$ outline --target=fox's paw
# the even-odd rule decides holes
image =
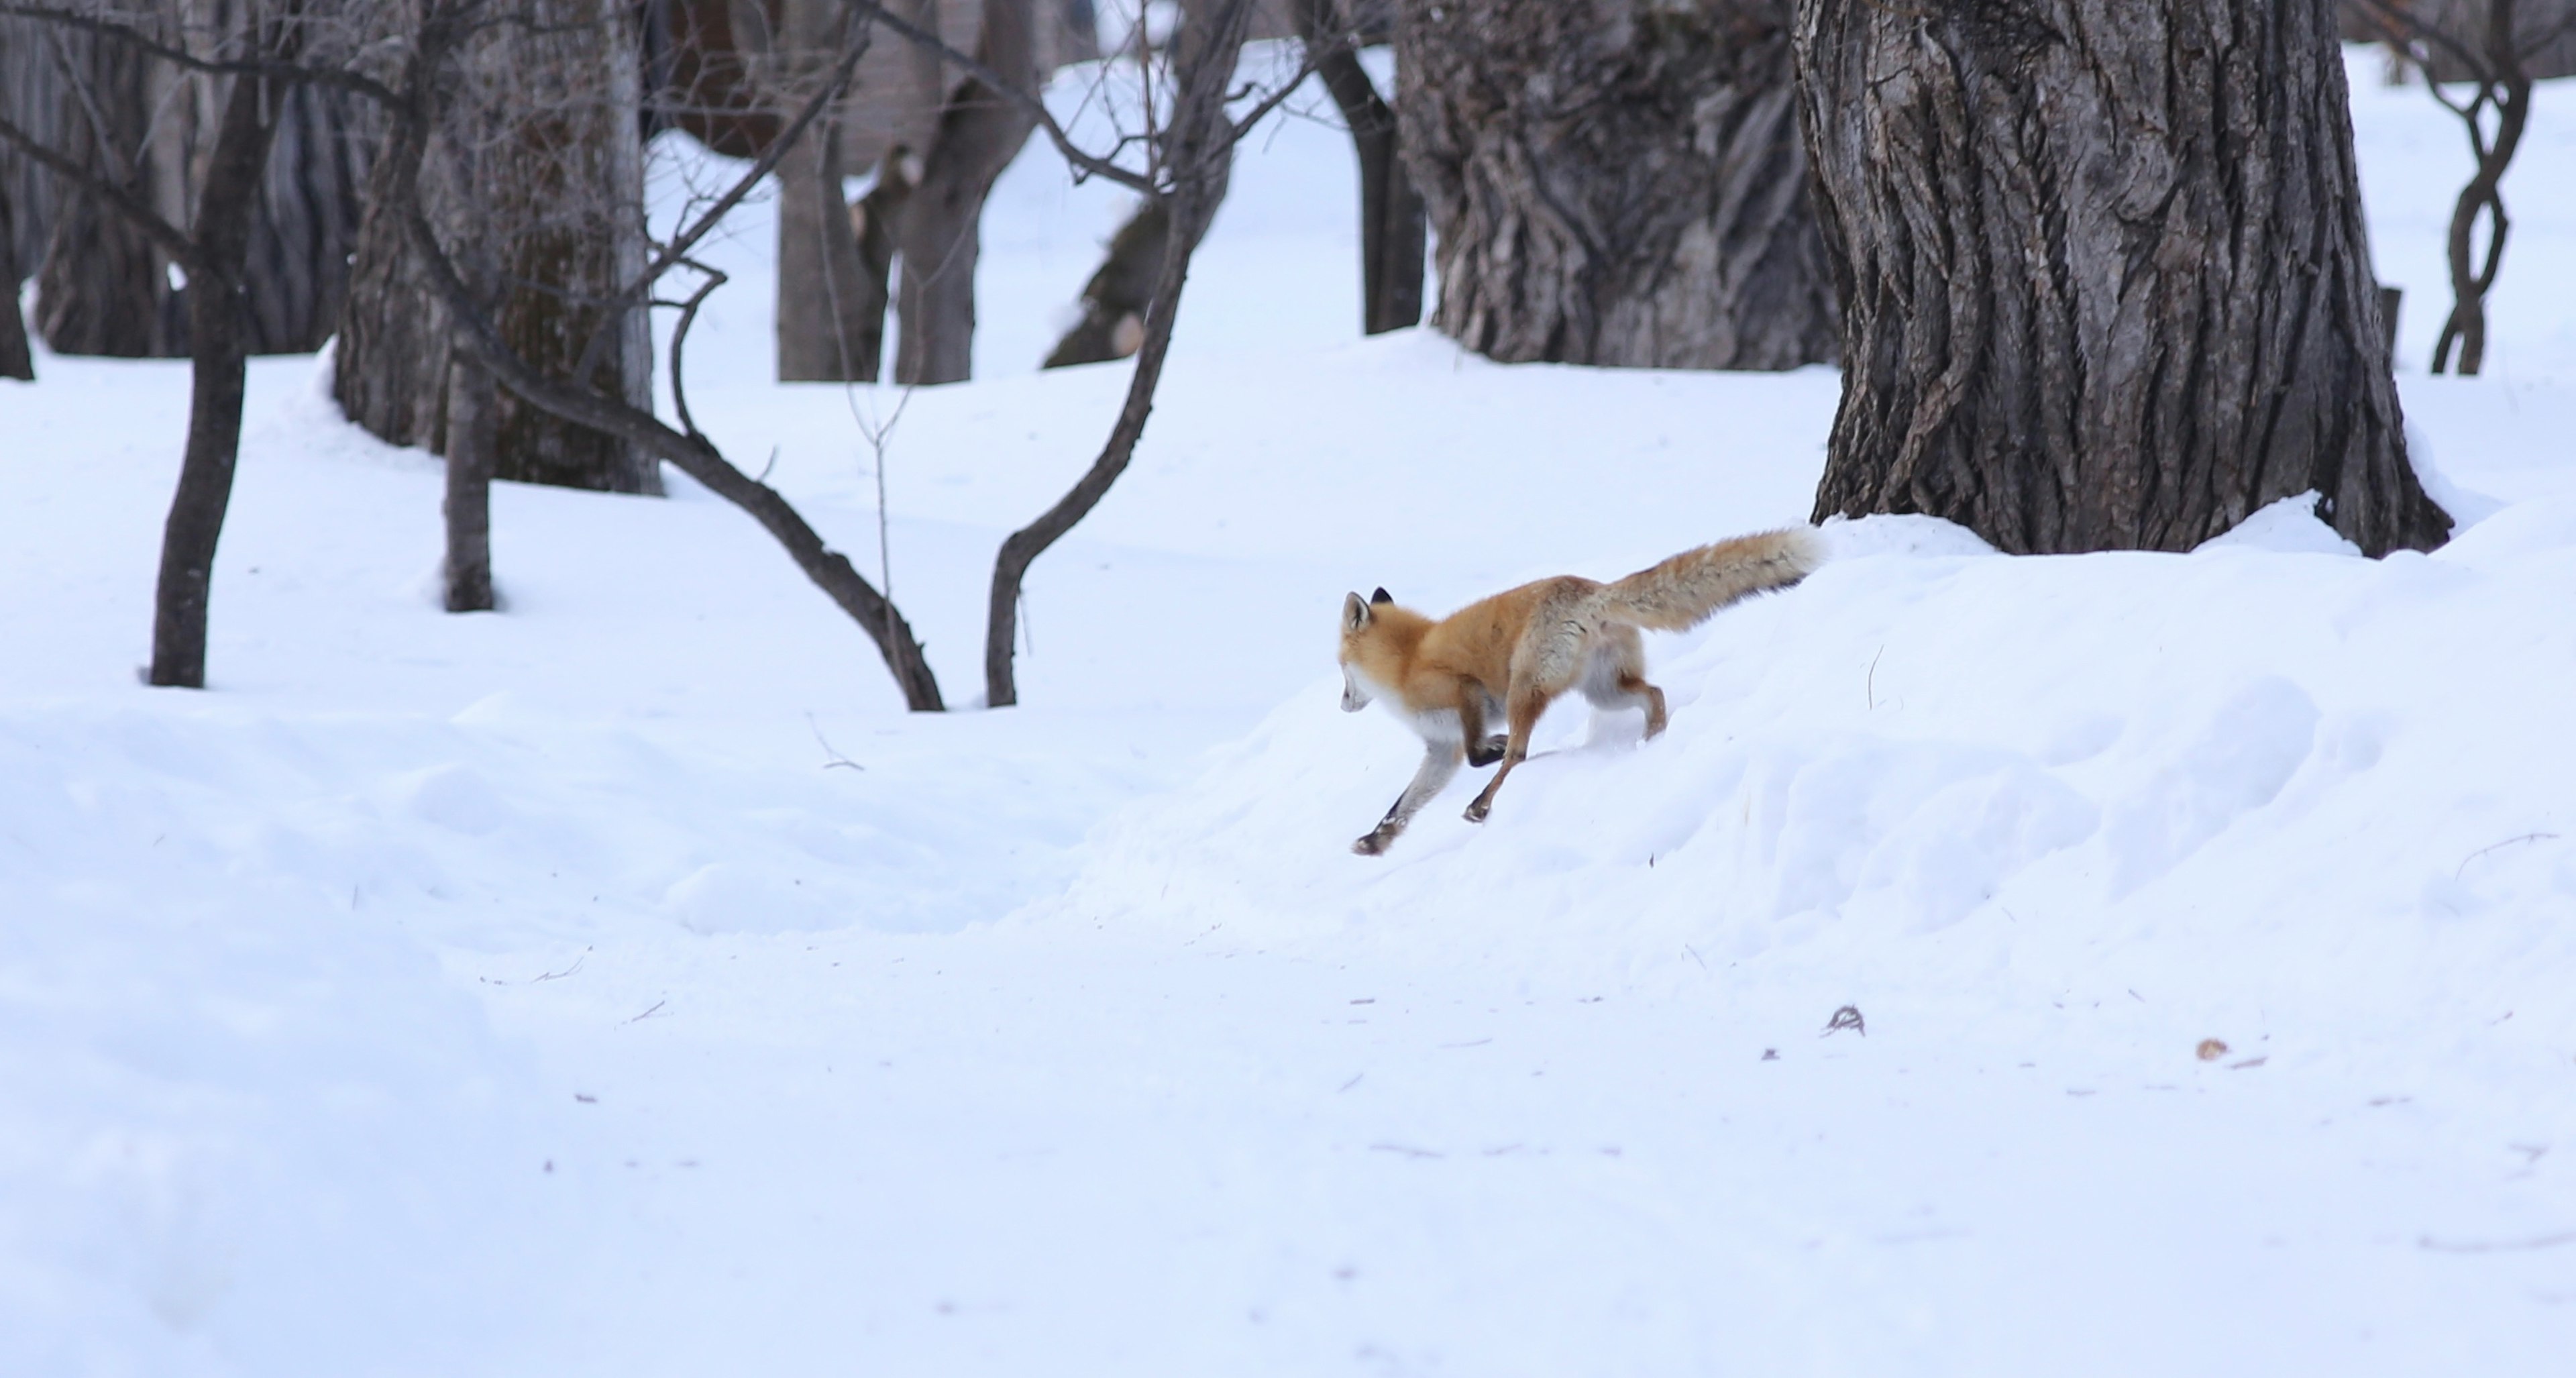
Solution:
[[[1354,853],[1365,856],[1374,856],[1383,854],[1393,839],[1394,835],[1374,830],[1354,841],[1351,849]]]
[[[1480,823],[1486,820],[1491,806],[1489,801],[1479,798],[1468,805],[1463,814],[1466,821],[1473,823]]]
[[[1492,765],[1502,759],[1508,747],[1508,737],[1500,734],[1486,737],[1481,743],[1470,745],[1467,750],[1467,761],[1471,767],[1480,768]]]

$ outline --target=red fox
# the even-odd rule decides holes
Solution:
[[[1355,713],[1381,697],[1424,739],[1427,751],[1418,773],[1377,826],[1352,844],[1360,855],[1381,855],[1423,805],[1453,778],[1462,759],[1480,767],[1501,761],[1501,769],[1464,812],[1468,822],[1483,822],[1503,781],[1527,755],[1530,733],[1549,702],[1577,688],[1596,708],[1640,707],[1648,739],[1664,731],[1668,715],[1662,691],[1644,679],[1640,628],[1682,631],[1747,595],[1795,584],[1823,562],[1823,545],[1811,527],[1749,535],[1693,549],[1607,585],[1572,575],[1539,580],[1490,597],[1437,621],[1397,605],[1382,587],[1368,601],[1349,593],[1342,612],[1339,657],[1345,679],[1342,708]],[[1486,737],[1488,714],[1504,716],[1508,734]]]

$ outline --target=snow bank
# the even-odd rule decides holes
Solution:
[[[1418,750],[1390,716],[1340,714],[1333,680],[1320,678],[1188,788],[1103,828],[1071,893],[1026,917],[1188,937],[1238,950],[1376,954],[1497,972],[1538,992],[1671,983],[1718,962],[1758,984],[1772,971],[1840,972],[1853,988],[1918,1002],[1996,975],[2029,995],[2153,990],[2172,1039],[2219,1026],[2302,1029],[2299,1056],[2334,1059],[2416,1042],[2485,1041],[2498,1055],[2563,1065],[2576,1039],[2576,928],[2561,921],[2576,893],[2576,828],[2563,789],[2576,762],[2561,693],[2576,671],[2576,498],[2517,505],[2436,553],[2374,561],[2315,551],[2294,510],[2193,555],[2009,559],[1924,518],[1831,526],[1840,556],[1800,588],[1736,607],[1696,634],[1650,642],[1650,664],[1674,705],[1671,731],[1641,745],[1641,720],[1560,702],[1483,827],[1457,817],[1481,779],[1465,773],[1383,860],[1347,852],[1408,779]]]

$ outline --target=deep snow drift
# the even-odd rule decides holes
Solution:
[[[1481,829],[1459,821],[1470,773],[1379,861],[1346,852],[1404,783],[1417,749],[1389,717],[1338,713],[1329,625],[1344,590],[1380,585],[1433,610],[1548,572],[1615,575],[1703,539],[1804,518],[1836,389],[1829,371],[1757,377],[1494,367],[1425,332],[1356,343],[1349,155],[1338,131],[1293,119],[1248,151],[1184,312],[1182,344],[1136,468],[1031,580],[1022,709],[907,717],[865,642],[744,518],[681,481],[663,503],[506,487],[494,505],[502,616],[437,612],[437,465],[354,433],[317,398],[312,360],[262,361],[216,588],[209,693],[138,688],[154,551],[187,400],[181,367],[43,358],[35,387],[0,383],[0,610],[0,1372],[37,1374],[1292,1373],[2557,1373],[2576,1328],[2576,856],[2565,688],[2576,676],[2576,221],[2576,100],[2545,88],[2522,165],[2488,378],[2427,379],[2442,220],[2466,155],[2420,89],[2382,90],[2356,59],[2356,122],[2381,273],[2410,288],[2399,378],[2421,469],[2464,528],[2444,551],[2365,562],[2289,503],[2194,555],[2004,559],[1938,522],[1836,524],[1836,560],[1806,584],[1648,645],[1673,730],[1561,706]],[[760,463],[864,569],[878,566],[874,421],[885,419],[893,584],[953,698],[972,693],[990,551],[1086,465],[1124,386],[1122,370],[1026,371],[1120,206],[1034,148],[1004,181],[984,263],[983,382],[921,392],[770,385],[758,208],[718,251],[737,281],[692,348],[694,406],[739,459]]]

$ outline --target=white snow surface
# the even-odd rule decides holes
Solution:
[[[2463,526],[2442,551],[2363,560],[2293,498],[2192,554],[2009,558],[1930,518],[1833,523],[1821,572],[1648,649],[1672,729],[1560,705],[1484,826],[1462,822],[1469,772],[1380,860],[1350,855],[1419,755],[1391,715],[1339,713],[1329,625],[1346,588],[1439,610],[1544,573],[1621,574],[1692,543],[1805,518],[1838,388],[1829,369],[1760,377],[1492,365],[1423,330],[1358,342],[1349,152],[1312,92],[1249,148],[1186,299],[1179,347],[1135,468],[1030,580],[1020,708],[907,716],[872,650],[745,517],[679,478],[664,502],[504,486],[493,505],[501,614],[438,611],[438,463],[357,433],[316,390],[314,360],[261,360],[215,586],[209,691],[141,688],[156,547],[187,408],[185,365],[45,358],[0,394],[0,1373],[33,1375],[702,1374],[2561,1374],[2576,1336],[2576,755],[2576,185],[2576,91],[2546,86],[2507,195],[2515,213],[2485,378],[2427,378],[2443,219],[2468,159],[2446,115],[2355,57],[2355,124],[2381,275],[2409,288],[2399,373],[2417,467]],[[975,695],[990,553],[1087,465],[1125,386],[1124,366],[1029,371],[1122,206],[1038,146],[1005,177],[986,237],[978,382],[918,391],[767,383],[767,219],[755,205],[715,252],[735,278],[692,344],[690,400],[713,433],[873,574],[880,419],[894,588],[953,701]]]

